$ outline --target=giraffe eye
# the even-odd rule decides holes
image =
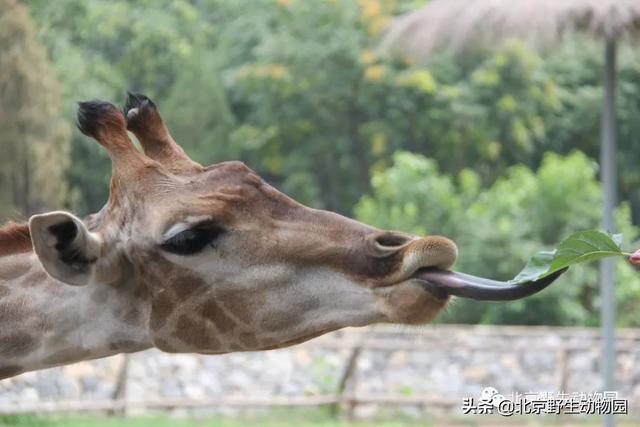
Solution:
[[[207,246],[211,245],[224,231],[221,227],[213,224],[202,224],[180,232],[166,240],[159,247],[168,252],[181,255],[192,255],[201,251]]]

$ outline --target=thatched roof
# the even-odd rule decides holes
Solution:
[[[399,17],[392,23],[383,40],[382,45],[383,50],[397,51],[424,59],[437,47],[444,47],[459,52],[465,47],[482,44],[490,46],[506,38],[513,37],[522,38],[536,43],[547,44],[557,39],[568,31],[586,31],[597,36],[612,34],[617,35],[640,31],[640,0],[432,0],[423,8]]]

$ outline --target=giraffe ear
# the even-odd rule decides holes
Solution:
[[[29,221],[29,228],[34,250],[47,273],[54,278],[70,285],[77,286],[83,286],[89,284],[95,275],[97,262],[101,253],[102,243],[100,236],[89,231],[80,219],[69,213],[58,211],[32,216]]]

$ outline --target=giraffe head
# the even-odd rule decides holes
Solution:
[[[80,103],[78,115],[79,130],[97,140],[108,152],[113,162],[109,201],[102,210],[81,220],[69,213],[57,211],[32,217],[29,225],[35,251],[48,274],[69,285],[93,287],[98,291],[105,286],[136,289],[131,296],[139,301],[151,343],[164,351],[212,353],[275,348],[297,343],[339,328],[382,322],[417,324],[428,322],[446,305],[451,294],[480,299],[514,299],[533,293],[551,282],[537,283],[518,289],[506,287],[494,289],[494,284],[448,271],[456,259],[458,249],[451,240],[438,236],[419,237],[403,233],[380,230],[330,212],[308,208],[273,188],[241,162],[226,162],[205,167],[191,160],[171,137],[155,105],[146,96],[130,94],[123,113],[110,103],[96,101]],[[144,151],[137,150],[129,139],[127,129],[136,135]]]

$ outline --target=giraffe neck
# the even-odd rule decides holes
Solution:
[[[81,287],[70,286],[54,279],[47,275],[34,252],[23,247],[12,253],[0,241],[0,379],[16,375],[22,372],[108,356],[119,353],[139,351],[151,347],[146,325],[148,321],[148,311],[137,296],[136,287],[125,284],[109,285],[92,284]]]

